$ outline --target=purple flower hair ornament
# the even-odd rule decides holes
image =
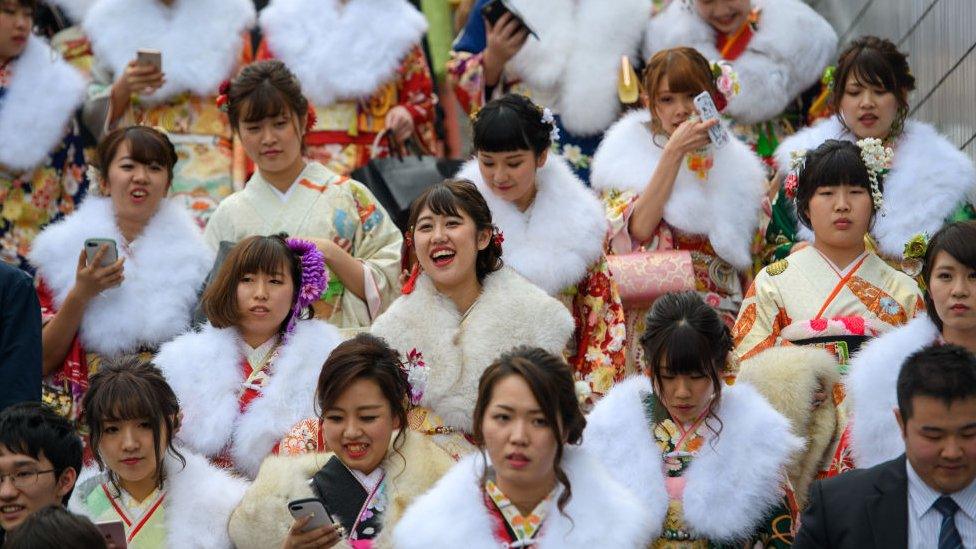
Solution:
[[[286,243],[300,261],[301,280],[295,282],[300,284],[299,289],[286,330],[286,335],[293,332],[298,318],[303,310],[319,299],[328,285],[329,278],[325,266],[324,256],[311,241],[295,238],[287,238]]]

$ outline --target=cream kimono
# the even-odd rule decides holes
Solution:
[[[222,241],[237,242],[250,235],[268,235],[284,231],[294,237],[332,239],[338,236],[351,242],[350,254],[362,262],[367,297],[365,301],[345,290],[338,278],[332,274],[328,290],[322,299],[315,304],[317,315],[342,329],[366,328],[398,294],[402,236],[383,208],[362,184],[334,173],[316,162],[309,162],[283,198],[257,171],[249,181],[245,189],[229,197],[218,207],[206,229],[205,238],[215,249]]]

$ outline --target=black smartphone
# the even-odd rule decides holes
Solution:
[[[505,0],[493,0],[483,6],[481,10],[482,15],[493,27],[501,17],[506,13],[511,13],[528,32],[529,34],[538,39],[538,35],[526,23],[523,17]]]

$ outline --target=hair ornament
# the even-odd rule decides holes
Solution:
[[[229,112],[229,93],[231,85],[230,80],[224,80],[220,85],[218,89],[218,94],[216,98],[216,105],[219,110],[225,113]]]
[[[311,132],[316,125],[318,120],[316,111],[314,105],[310,102],[309,102],[306,115],[307,118],[305,127],[306,133]]]
[[[290,250],[301,260],[301,274],[300,287],[296,301],[293,306],[292,313],[286,328],[286,333],[292,333],[301,311],[319,299],[328,286],[329,278],[325,268],[324,256],[311,241],[295,238],[287,238],[286,242]]]
[[[497,227],[493,227],[492,236],[492,240],[494,244],[501,248],[504,241],[504,235],[502,231]]]
[[[406,375],[410,390],[409,400],[411,405],[416,406],[420,404],[422,400],[427,386],[429,374],[429,370],[424,362],[422,353],[415,348],[413,348],[407,353],[406,362],[402,363],[401,367]]]
[[[795,199],[797,192],[799,181],[799,175],[805,167],[807,150],[795,150],[790,152],[790,162],[789,171],[784,182],[784,188],[787,198],[791,199]]]
[[[836,82],[836,73],[837,67],[833,65],[828,65],[824,70],[821,78],[821,82],[828,90],[832,92],[835,88]]]
[[[555,117],[552,111],[547,107],[543,107],[541,121],[544,124],[549,124],[551,128],[549,137],[552,142],[558,142],[560,137],[560,132],[555,120]]]
[[[901,270],[910,276],[916,279],[919,284],[920,289],[924,290],[924,280],[920,279],[924,264],[924,260],[927,253],[930,238],[928,234],[923,231],[912,236],[905,244],[902,256],[901,266]]]
[[[886,147],[879,138],[865,138],[856,142],[861,151],[861,158],[868,172],[870,181],[872,198],[875,209],[885,216],[883,197],[878,177],[882,177],[889,171],[893,157],[893,151],[890,147]]]
[[[103,181],[103,177],[100,169],[93,164],[88,164],[86,169],[85,176],[89,183],[87,193],[88,196],[103,196],[101,189],[101,184]]]
[[[726,108],[728,102],[735,97],[741,92],[741,84],[737,73],[734,69],[731,64],[723,60],[710,62],[710,66],[716,87],[720,93],[722,97],[712,97],[716,104],[716,109],[721,112]]]

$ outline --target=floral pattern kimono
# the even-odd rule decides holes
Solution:
[[[505,547],[530,547],[536,543],[536,538],[541,536],[546,517],[551,507],[551,502],[557,496],[558,489],[554,489],[548,496],[538,503],[528,515],[523,515],[514,504],[501,490],[495,482],[493,471],[489,471],[489,477],[485,481],[484,500],[492,521],[492,531],[495,539]]]

